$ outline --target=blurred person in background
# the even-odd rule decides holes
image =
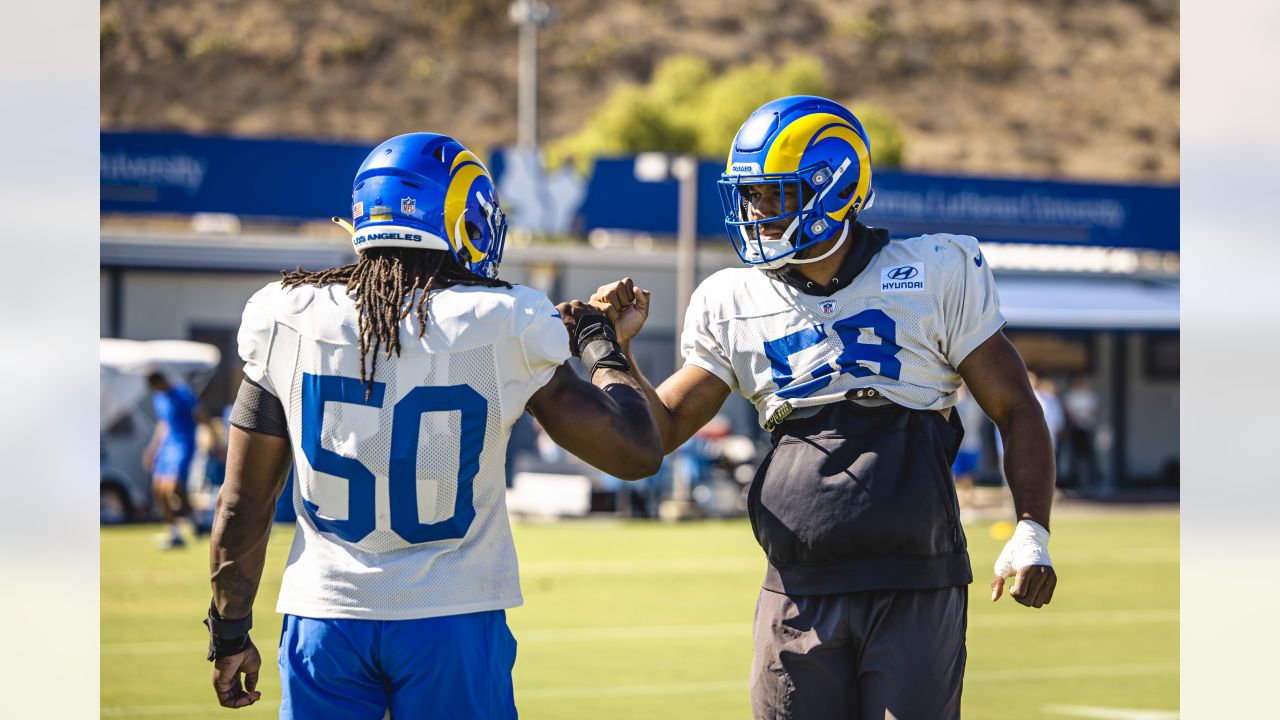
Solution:
[[[353,182],[353,240],[357,263],[315,272],[297,270],[257,292],[246,305],[238,339],[246,375],[233,408],[226,479],[219,497],[209,557],[213,598],[207,613],[214,688],[220,705],[239,708],[257,702],[261,658],[249,635],[275,503],[291,461],[297,464],[293,495],[297,526],[276,609],[285,615],[279,647],[283,718],[380,719],[385,717],[460,720],[516,717],[511,676],[516,650],[504,610],[521,604],[516,558],[505,503],[504,457],[511,426],[528,408],[558,445],[605,471],[631,480],[655,472],[663,456],[651,412],[605,317],[580,303],[555,308],[541,292],[497,279],[506,225],[490,175],[474,154],[447,136],[419,132],[390,139],[371,151]],[[592,382],[583,381],[565,361],[579,353]]]
[[[231,406],[227,405],[219,416],[209,418],[197,426],[196,437],[197,455],[192,470],[192,475],[198,482],[197,507],[193,507],[192,516],[196,536],[200,537],[208,533],[212,528],[213,506],[218,492],[224,481]]]
[[[983,444],[980,430],[986,420],[981,408],[973,398],[966,385],[962,383],[957,391],[957,399],[953,411],[958,413],[961,424],[964,430],[952,467],[952,472],[956,487],[962,522],[970,522],[974,507],[974,485],[981,457]]]
[[[1065,464],[1068,470],[1068,479],[1071,485],[1082,488],[1089,487],[1099,482],[1101,475],[1096,452],[1095,437],[1099,422],[1100,402],[1098,395],[1087,377],[1079,375],[1073,378],[1063,398],[1067,424],[1067,435]]]
[[[961,380],[1004,433],[1006,470],[1019,524],[995,563],[991,585],[994,602],[1015,575],[1010,593],[1020,604],[1039,608],[1051,600],[1057,580],[1046,549],[1054,479],[1052,442],[1020,356],[1005,336],[992,274],[974,237],[938,234],[890,242],[889,232],[859,224],[856,215],[872,201],[869,138],[854,115],[832,100],[800,96],[768,102],[749,117],[734,139],[720,186],[729,237],[748,268],[722,270],[701,283],[691,298],[680,343],[686,364],[655,389],[633,368],[648,394],[667,453],[679,447],[718,411],[734,389],[753,403],[774,444],[753,481],[748,503],[752,527],[769,560],[756,611],[751,696],[755,718],[959,718],[969,583],[973,580],[949,469],[963,433],[953,407]],[[649,294],[625,280],[602,286],[590,301],[616,318],[619,339],[625,351],[649,314]]]
[[[143,454],[143,465],[151,474],[154,501],[166,526],[165,532],[156,537],[158,546],[164,549],[183,548],[185,543],[177,524],[177,517],[190,517],[191,509],[188,493],[188,481],[192,463],[196,450],[196,427],[204,420],[204,416],[193,393],[186,385],[172,382],[161,372],[153,371],[146,377],[152,396],[156,424],[152,437]]]
[[[1047,377],[1040,377],[1035,373],[1028,370],[1028,382],[1034,390],[1036,398],[1043,410],[1045,419],[1055,450],[1060,446],[1063,433],[1066,426],[1066,417],[1062,403],[1057,394],[1056,387],[1052,380]]]

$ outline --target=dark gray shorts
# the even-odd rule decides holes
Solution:
[[[946,720],[959,718],[963,675],[966,661],[967,586],[920,590],[877,590],[832,595],[790,596],[762,589],[758,600],[753,632],[755,652],[751,680],[752,709],[755,720]]]

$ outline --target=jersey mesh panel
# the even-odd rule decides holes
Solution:
[[[926,339],[939,336],[937,310],[932,295],[921,294],[910,298],[898,297],[887,303],[878,297],[843,297],[836,318],[824,317],[812,307],[820,297],[791,299],[784,314],[770,312],[758,317],[742,316],[720,322],[718,331],[727,347],[752,348],[753,352],[731,352],[731,361],[738,378],[764,376],[768,388],[748,398],[762,411],[759,422],[764,423],[772,409],[782,404],[780,399],[771,396],[777,391],[770,362],[763,351],[765,343],[805,328],[821,327],[826,336],[814,346],[803,349],[788,357],[794,384],[810,379],[825,365],[833,365],[844,350],[844,343],[832,327],[837,321],[873,307],[886,311],[895,322],[895,336],[901,349],[893,356],[902,364],[899,380],[885,375],[879,362],[867,361],[858,363],[872,374],[859,377],[850,372],[831,372],[829,384],[813,391],[810,395],[839,394],[859,387],[874,387],[911,406],[924,407],[937,401],[947,384],[943,376],[955,376],[940,355],[922,351],[921,340],[936,349],[938,343]],[[872,345],[881,344],[881,339],[865,330],[858,333],[857,342]],[[912,384],[912,379],[927,379],[928,385]],[[904,334],[918,338],[917,342],[904,342]]]
[[[853,388],[874,387],[896,402],[919,409],[951,406],[961,378],[946,357],[946,349],[964,338],[983,339],[1003,324],[996,303],[969,317],[958,318],[954,337],[948,338],[943,319],[943,298],[954,292],[983,293],[990,276],[977,272],[967,288],[946,282],[959,269],[969,270],[966,259],[952,241],[923,237],[905,241],[895,241],[885,248],[851,285],[827,297],[806,295],[755,270],[724,270],[706,281],[706,291],[699,290],[704,307],[690,307],[690,313],[703,313],[702,327],[713,336],[733,368],[742,394],[756,406],[762,426],[782,403],[769,358],[765,354],[765,343],[820,326],[825,337],[810,347],[802,347],[785,359],[791,368],[792,386],[825,374],[818,371],[825,365],[834,366],[845,346],[833,326],[866,310],[879,310],[891,320],[896,344],[900,348],[892,357],[902,365],[897,378],[891,377],[880,363],[867,360],[860,364],[873,374],[857,377],[851,372],[828,372],[829,384],[812,389],[806,396],[839,395]],[[914,292],[882,292],[881,272],[912,263],[922,268],[924,290]],[[882,342],[870,328],[855,332],[846,331],[846,339],[873,346]],[[799,410],[795,418],[814,410]]]
[[[493,344],[452,353],[429,352],[410,333],[402,331],[403,354],[397,357],[380,356],[375,380],[386,385],[381,409],[330,401],[325,404],[320,447],[360,461],[375,477],[375,529],[356,544],[316,528],[301,500],[317,482],[339,483],[342,490],[348,481],[315,473],[300,450],[294,503],[305,538],[289,562],[296,578],[285,577],[281,606],[296,579],[299,591],[290,593],[290,607],[314,602],[317,615],[399,618],[468,612],[485,607],[509,607],[519,603],[517,572],[505,504],[505,443]],[[483,448],[472,490],[476,515],[464,537],[410,545],[391,528],[388,475],[395,404],[417,386],[468,385],[487,402]],[[417,518],[420,523],[435,523],[453,516],[457,494],[461,412],[425,412],[418,418],[417,489],[435,489],[433,516]],[[300,438],[302,373],[359,377],[359,348],[302,338],[290,396],[291,433]],[[292,568],[300,558],[306,567]]]

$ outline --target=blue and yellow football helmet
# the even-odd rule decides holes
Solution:
[[[827,256],[843,243],[852,220],[872,203],[870,142],[859,120],[848,110],[834,101],[814,96],[794,96],[777,99],[760,107],[747,119],[734,138],[725,171],[718,182],[728,235],[743,262],[769,270],[790,263],[813,262]],[[750,217],[746,193],[763,185],[776,184],[781,202],[779,214],[768,217]],[[824,255],[797,261],[795,255],[801,250],[836,238],[840,240]],[[761,226],[772,225],[789,220],[780,238],[763,238]]]
[[[391,138],[375,148],[363,162],[354,180],[352,196],[353,244],[358,253],[370,248],[397,247],[451,251],[474,273],[495,279],[502,256],[507,226],[492,178],[484,165],[475,155],[449,136],[427,133],[412,133]]]

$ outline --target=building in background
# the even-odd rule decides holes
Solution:
[[[1178,479],[1179,307],[1177,186],[1114,185],[881,173],[876,175],[877,203],[863,218],[902,237],[929,232],[965,233],[979,237],[997,278],[1009,334],[1029,366],[1064,395],[1072,382],[1087,384],[1099,399],[1091,436],[1101,477],[1086,488],[1094,494],[1176,493]],[[101,253],[101,333],[104,338],[196,340],[218,346],[226,359],[203,393],[206,406],[219,409],[232,400],[241,378],[234,339],[245,299],[284,269],[328,267],[355,260],[344,233],[313,221],[347,212],[345,186],[367,149],[363,146],[103,133],[103,227]],[[674,371],[677,338],[675,227],[678,207],[676,182],[639,182],[631,158],[598,160],[591,177],[578,180],[562,171],[547,177],[525,157],[500,153],[490,162],[510,208],[513,235],[503,262],[503,279],[540,288],[555,300],[586,297],[604,282],[628,275],[654,293],[652,316],[634,347],[642,365],[657,380]],[[699,167],[697,280],[740,263],[724,238],[714,184],[720,164],[709,160]],[[297,180],[299,167],[309,168],[295,206],[262,206],[262,188]],[[760,437],[749,403],[735,395],[725,410],[735,432]],[[992,446],[977,474],[980,482],[1000,479]],[[556,189],[556,202],[521,217],[521,206],[534,206],[549,187]],[[149,218],[158,212],[180,220],[158,224]]]

